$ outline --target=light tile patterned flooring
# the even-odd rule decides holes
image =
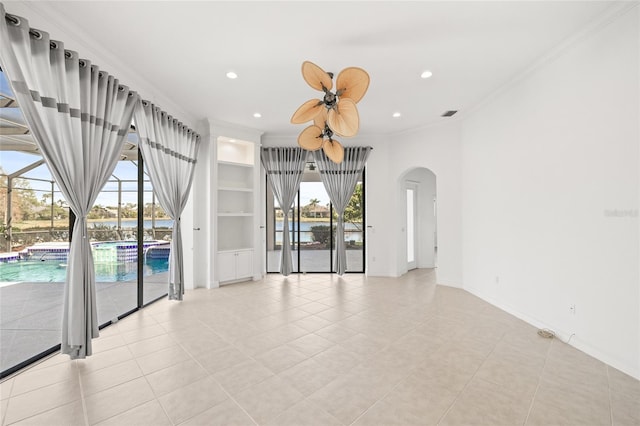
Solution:
[[[85,360],[72,361],[59,354],[0,384],[2,424],[41,425],[296,425],[585,425],[640,425],[640,382],[559,341],[540,338],[534,328],[462,290],[434,285],[434,271],[418,270],[396,279],[348,275],[341,278],[330,275],[267,276],[263,281],[230,285],[219,289],[188,291],[183,302],[160,301],[104,330],[94,344],[95,355]]]

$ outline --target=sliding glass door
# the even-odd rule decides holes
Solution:
[[[284,214],[289,214],[289,229],[294,272],[329,273],[333,271],[337,217],[314,163],[308,162],[293,208],[284,213],[278,204],[267,181],[267,215],[266,219],[267,229],[266,247],[267,259],[267,272],[278,273],[279,269],[282,244],[282,227]],[[345,239],[347,250],[347,272],[364,273],[364,180],[362,175],[345,213]]]
[[[297,246],[300,262],[299,272],[331,272],[333,240],[335,235],[332,231],[335,225],[331,203],[322,182],[307,180],[316,176],[312,173],[305,173],[298,194],[300,208],[299,212],[298,231],[299,236]]]

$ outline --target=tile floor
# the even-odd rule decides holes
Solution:
[[[640,425],[640,382],[556,340],[541,339],[532,327],[464,291],[435,285],[432,270],[417,270],[399,279],[328,275],[268,276],[260,282],[236,284],[213,290],[188,291],[182,303],[163,300],[103,330],[94,345],[95,355],[85,360],[69,361],[67,356],[55,356],[0,384],[0,409],[3,425],[293,425],[601,425]]]

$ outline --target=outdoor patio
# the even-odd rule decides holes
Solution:
[[[60,343],[64,284],[60,282],[23,282],[0,286],[0,372],[10,368]],[[137,281],[122,281],[118,282],[96,282],[97,311],[99,324],[103,324],[135,308],[137,303]],[[168,271],[144,277],[144,302],[147,303],[167,293]]]
[[[300,254],[300,260],[302,267],[300,272],[331,272],[330,268],[331,264],[331,257],[328,250],[316,249],[299,250]],[[351,271],[356,272],[363,272],[363,249],[356,250],[346,250],[347,262],[347,272]],[[278,272],[280,265],[280,250],[271,250],[267,252],[267,272]],[[292,258],[294,271],[298,271],[298,250],[292,250]]]

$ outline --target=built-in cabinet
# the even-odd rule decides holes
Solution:
[[[218,136],[216,142],[216,177],[215,181],[216,195],[216,253],[217,284],[224,284],[256,278],[254,261],[258,234],[258,222],[257,213],[259,186],[259,144],[248,141],[239,140],[224,136]]]
[[[219,268],[218,267],[219,281],[222,283],[234,281],[252,277],[253,275],[253,250],[249,249],[244,250],[222,251],[218,252],[218,256]]]

